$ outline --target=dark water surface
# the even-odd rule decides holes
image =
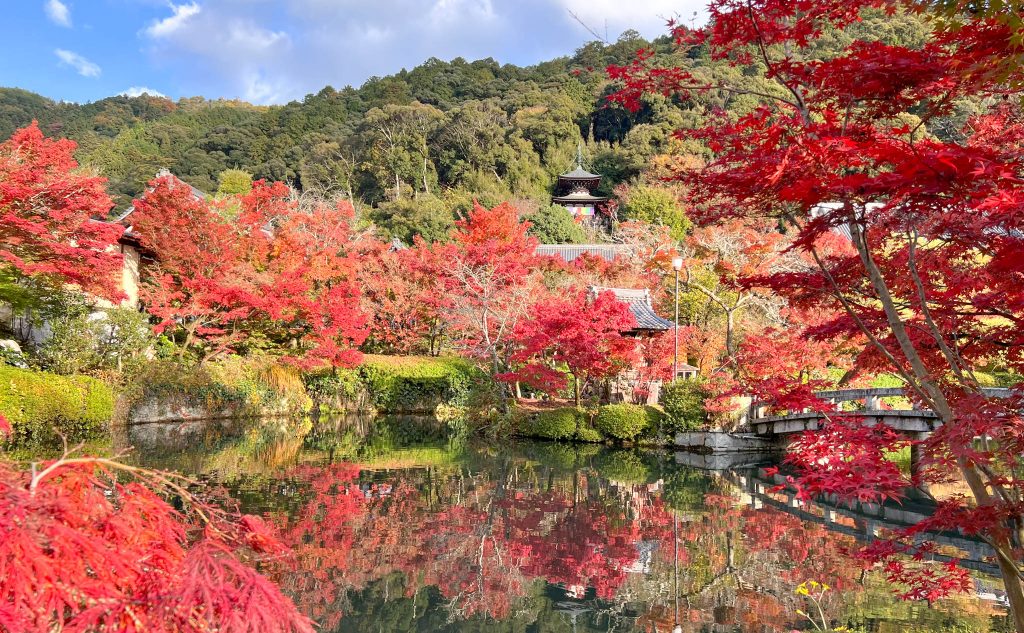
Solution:
[[[671,631],[677,622],[685,632],[753,632],[814,630],[796,611],[808,607],[793,591],[802,581],[818,580],[833,586],[824,602],[827,617],[853,631],[985,632],[1010,630],[984,562],[969,542],[948,538],[944,553],[972,560],[979,570],[976,593],[931,605],[897,601],[877,573],[866,573],[843,553],[882,523],[855,510],[800,504],[772,489],[772,480],[753,463],[707,471],[678,463],[691,458],[657,451],[612,450],[601,447],[519,442],[496,445],[450,440],[443,425],[430,420],[355,418],[140,426],[115,439],[115,446],[134,445],[134,462],[176,470],[225,487],[248,513],[264,514],[276,522],[297,556],[294,569],[274,577],[324,632],[371,633],[424,631],[481,632]]]

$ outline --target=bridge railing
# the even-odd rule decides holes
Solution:
[[[862,407],[858,410],[867,411],[877,411],[882,410],[883,398],[907,397],[904,388],[867,388],[865,389],[850,389],[830,390],[815,392],[815,396],[821,400],[836,405],[851,402],[861,403]],[[770,404],[753,399],[747,411],[746,422],[765,418]],[[1006,388],[982,388],[984,395],[994,398],[1005,398],[1011,396],[1011,390]],[[797,412],[791,411],[789,414],[808,413],[810,409]],[[913,403],[909,410],[921,410]],[[891,410],[901,410],[892,406]]]

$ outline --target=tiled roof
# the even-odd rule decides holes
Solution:
[[[669,329],[673,326],[672,322],[657,315],[651,304],[650,292],[646,289],[613,288],[593,286],[589,290],[594,294],[606,291],[612,291],[618,300],[627,304],[637,323],[635,330],[658,331],[664,331]]]
[[[620,244],[542,244],[537,247],[536,254],[544,256],[550,256],[559,257],[567,262],[571,262],[585,253],[604,258],[609,261],[613,261],[619,255],[628,256],[632,254],[631,247]]]
[[[672,322],[659,316],[654,312],[653,308],[645,303],[627,302],[636,320],[638,330],[651,330],[664,331],[672,328]]]
[[[597,179],[601,177],[600,175],[591,173],[583,169],[581,165],[577,165],[575,169],[559,176],[559,178],[568,179]]]
[[[607,197],[594,196],[585,191],[575,191],[563,196],[555,196],[552,198],[552,202],[573,204],[576,203],[598,203],[608,201]]]

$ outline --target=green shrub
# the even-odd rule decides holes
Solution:
[[[883,373],[875,376],[871,379],[870,386],[872,388],[902,388],[906,386],[906,382],[898,375],[890,373]]]
[[[415,199],[406,199],[382,202],[369,211],[369,218],[378,228],[382,229],[388,238],[397,238],[406,244],[412,244],[415,237],[420,236],[428,242],[446,241],[456,218],[453,212],[443,200],[431,195],[422,195]]]
[[[96,379],[84,376],[66,377],[53,374],[0,366],[0,413],[12,423],[15,443],[52,442],[59,432],[70,440],[76,440],[95,434],[113,416],[114,404],[114,395],[110,387]]]
[[[575,439],[581,442],[594,443],[603,442],[605,439],[601,432],[596,429],[585,424],[582,422],[577,430]]]
[[[678,196],[671,190],[660,186],[642,185],[635,185],[629,188],[622,210],[623,217],[634,220],[639,220],[650,224],[668,227],[672,238],[676,240],[681,240],[686,236],[692,225],[683,208],[680,204]]]
[[[520,428],[522,434],[532,437],[555,440],[567,440],[575,438],[579,419],[579,413],[577,409],[570,407],[564,407],[556,409],[546,410],[524,418]]]
[[[997,387],[999,384],[995,375],[991,373],[979,371],[972,372],[973,373],[978,382],[979,386],[983,388],[990,388]]]
[[[691,379],[689,380],[678,380],[664,385],[660,397],[660,402],[664,410],[665,416],[663,427],[664,432],[673,433],[696,430],[701,428],[707,423],[707,416],[705,408],[705,401],[710,395],[701,379]]]
[[[72,313],[59,316],[50,322],[50,335],[38,350],[37,355],[41,365],[47,371],[63,375],[71,375],[97,368],[100,364],[101,358],[98,350],[102,329],[101,323],[86,313]]]
[[[486,389],[488,381],[484,375],[468,361],[451,357],[408,357],[367,355],[358,372],[375,408],[383,412],[431,412],[440,404],[455,406],[464,406],[472,399],[474,389]]]
[[[996,386],[1006,388],[1011,388],[1024,381],[1024,377],[1014,372],[1004,371],[997,371],[992,373],[996,383]]]
[[[45,370],[64,375],[71,375],[108,370],[133,372],[144,357],[144,352],[151,342],[152,336],[146,315],[127,307],[116,307],[93,313],[72,310],[49,321],[51,334],[38,350],[38,359]]]
[[[363,390],[359,374],[356,369],[339,368],[328,368],[305,373],[302,377],[306,392],[312,400],[314,406],[319,413],[352,411],[361,409],[361,397]]]
[[[647,408],[641,405],[627,404],[613,404],[600,407],[593,424],[597,430],[607,436],[615,439],[630,441],[647,431],[653,426],[657,424],[657,420]]]

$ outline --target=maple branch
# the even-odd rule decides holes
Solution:
[[[912,227],[908,236],[908,260],[910,275],[918,295],[923,317],[939,347],[953,371],[962,383],[968,384],[968,379],[964,374],[961,367],[961,360],[949,347],[933,318],[928,304],[928,300],[916,261],[916,253],[918,234],[916,227]],[[969,384],[975,388],[978,388],[977,378],[971,375]]]
[[[945,395],[934,382],[928,370],[908,334],[904,323],[898,312],[887,284],[871,253],[866,234],[860,223],[856,221],[849,223],[854,243],[885,313],[888,324],[904,356],[910,365],[919,384],[921,390],[928,393],[931,406],[944,422],[953,421],[953,414]],[[848,206],[849,202],[843,203]]]
[[[747,0],[747,12],[751,23],[757,35],[757,44],[764,62],[766,66],[776,81],[789,91],[797,102],[793,106],[798,110],[805,121],[809,119],[809,114],[805,103],[801,94],[796,88],[780,78],[779,74],[774,69],[774,65],[769,58],[762,31],[755,15],[752,2]]]
[[[850,302],[840,288],[837,282],[824,262],[815,247],[811,247],[810,252],[832,289],[832,294],[839,302],[861,332],[878,351],[883,354],[890,364],[900,375],[908,386],[912,388],[924,402],[928,403],[930,398],[916,385],[909,373],[888,349],[867,326],[852,306]],[[792,217],[787,215],[792,223]]]

